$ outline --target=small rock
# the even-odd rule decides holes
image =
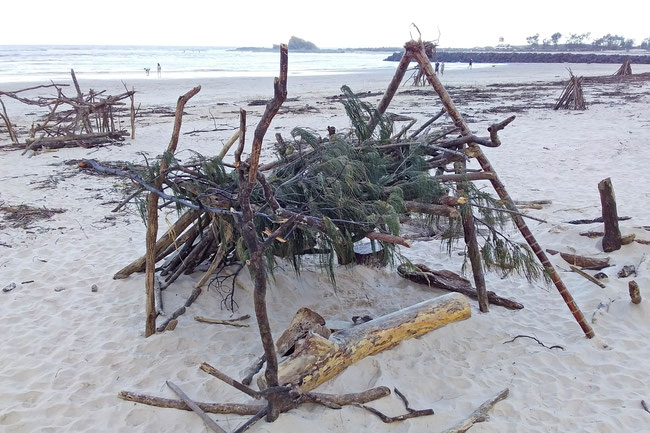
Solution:
[[[625,265],[617,274],[619,278],[625,278],[629,276],[634,274],[636,277],[636,270],[634,265]]]
[[[599,272],[595,274],[594,277],[599,280],[607,279],[608,277],[608,275],[603,272]]]
[[[352,320],[355,325],[357,325],[373,320],[372,316],[364,315],[362,316],[354,316],[353,315]]]
[[[16,283],[14,283],[12,282],[3,288],[2,291],[6,293],[11,291],[16,288]]]
[[[64,287],[58,287],[53,290],[56,292],[60,292],[66,290],[66,288]]]
[[[91,287],[91,292],[97,292],[98,290],[98,286],[95,284],[94,283]]]

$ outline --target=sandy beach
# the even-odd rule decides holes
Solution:
[[[611,257],[604,289],[574,273],[558,255],[550,257],[597,336],[587,340],[554,287],[487,272],[487,289],[525,304],[519,312],[493,306],[488,314],[479,313],[477,302],[471,300],[472,318],[451,324],[359,362],[317,389],[322,392],[351,392],[382,385],[401,390],[415,409],[434,408],[435,415],[389,424],[355,406],[334,410],[308,404],[282,415],[275,423],[258,422],[250,432],[367,432],[418,433],[443,431],[458,423],[499,390],[508,387],[511,395],[492,409],[489,420],[472,427],[471,432],[650,432],[650,416],[640,401],[650,402],[650,345],[646,342],[650,321],[650,245],[634,242],[612,253],[603,253],[600,240],[579,236],[582,231],[603,229],[601,224],[571,225],[566,221],[601,216],[598,182],[610,176],[616,193],[619,214],[633,217],[620,223],[622,233],[650,241],[650,109],[650,81],[594,82],[584,88],[588,111],[553,111],[570,67],[575,75],[601,76],[614,74],[617,65],[516,64],[446,71],[442,81],[475,133],[487,136],[486,127],[513,114],[517,119],[501,132],[502,147],[483,149],[515,200],[552,200],[541,209],[525,211],[548,223],[528,222],[541,247],[596,257]],[[0,293],[1,340],[0,347],[0,430],[9,433],[44,432],[208,432],[201,419],[191,412],[140,405],[119,399],[117,393],[126,390],[175,398],[164,382],[171,379],[197,401],[246,402],[248,397],[197,369],[205,361],[238,379],[262,352],[257,326],[234,328],[195,322],[194,315],[227,318],[232,314],[222,308],[222,294],[213,289],[205,291],[180,319],[177,329],[144,338],[144,274],[135,274],[124,280],[112,280],[113,273],[144,253],[145,228],[134,205],[112,214],[111,209],[125,197],[125,180],[81,171],[72,160],[86,159],[139,162],[160,155],[169,143],[177,97],[199,84],[203,89],[187,106],[177,156],[191,158],[190,149],[206,155],[215,155],[238,128],[238,108],[249,110],[249,124],[257,124],[264,106],[247,106],[251,100],[271,98],[274,86],[271,78],[157,79],[153,76],[125,83],[136,89],[136,104],[141,104],[135,140],[95,149],[68,148],[29,157],[20,151],[0,151],[0,206],[26,205],[66,210],[48,218],[20,225],[0,213],[0,288],[16,283],[13,290]],[[266,297],[274,336],[282,333],[299,307],[310,307],[330,321],[350,321],[351,315],[379,316],[446,293],[403,280],[393,268],[338,267],[336,288],[316,267],[307,267],[298,278],[289,264],[280,262]],[[324,136],[329,125],[341,130],[351,127],[341,103],[332,99],[346,83],[356,92],[376,92],[366,100],[376,105],[392,76],[392,70],[369,73],[289,77],[288,101],[270,126],[266,145],[278,131],[287,137],[294,126],[311,127]],[[416,241],[401,252],[413,262],[460,273],[464,258],[462,240],[449,255],[439,240]],[[401,87],[389,111],[417,118],[419,124],[441,110],[441,104],[429,88]],[[163,294],[166,312],[181,306],[201,274],[184,275]],[[239,307],[232,316],[253,315],[252,284],[248,272],[241,272],[235,297]],[[4,100],[12,120],[24,138],[38,110]],[[120,94],[124,89],[120,81],[86,80],[79,75],[80,86]],[[393,394],[370,404],[388,414],[400,414],[405,408]],[[229,432],[248,419],[241,416],[211,415]],[[633,279],[641,286],[642,303],[631,304],[627,284]],[[160,234],[177,218],[171,210],[160,217]],[[617,278],[623,265],[635,265],[636,276]],[[0,83],[0,90],[24,89],[29,83]],[[508,343],[519,334],[534,336],[553,350],[524,337]],[[650,72],[650,65],[633,65],[634,73]],[[276,158],[267,144],[261,162]],[[1,129],[0,145],[10,144],[8,135]],[[232,161],[234,148],[225,159]]]

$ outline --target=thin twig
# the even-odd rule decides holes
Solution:
[[[548,349],[552,349],[556,348],[560,349],[564,351],[565,349],[563,346],[559,345],[547,346],[538,339],[535,337],[521,334],[516,336],[512,339],[504,342],[503,344],[510,343],[514,342],[517,338],[529,338],[534,340],[540,345]]]

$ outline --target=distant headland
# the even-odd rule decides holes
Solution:
[[[325,49],[320,48],[314,43],[295,36],[292,36],[289,41],[288,46],[289,51],[294,52],[323,53],[365,52],[394,52],[401,49],[400,47],[385,47],[363,48],[347,48]],[[277,52],[280,46],[276,44],[271,47],[239,47],[232,50],[236,51],[261,52]]]

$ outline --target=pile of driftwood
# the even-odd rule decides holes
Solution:
[[[613,75],[616,76],[621,76],[632,75],[631,61],[628,57],[621,66]]]
[[[91,160],[84,163],[98,170],[126,176],[139,183],[149,196],[140,205],[147,220],[147,253],[115,274],[115,278],[125,278],[134,272],[147,271],[147,335],[164,330],[176,314],[156,327],[158,294],[181,276],[202,268],[204,273],[186,304],[175,312],[181,315],[199,294],[206,282],[222,287],[224,282],[233,280],[244,265],[252,266],[253,258],[271,263],[276,256],[287,259],[299,270],[302,255],[315,254],[333,279],[333,263],[350,264],[365,254],[381,252],[380,261],[393,259],[396,245],[408,247],[410,242],[400,236],[400,222],[406,214],[448,218],[454,235],[464,237],[481,311],[487,311],[489,300],[483,276],[483,267],[516,270],[530,278],[550,276],[587,335],[593,334],[562,282],[533,236],[479,146],[500,146],[498,132],[513,120],[514,116],[489,127],[489,137],[479,137],[472,133],[432,70],[421,42],[409,44],[393,79],[377,108],[361,101],[347,88],[343,88],[346,99],[342,101],[353,126],[351,134],[338,134],[331,130],[324,138],[305,128],[294,128],[291,141],[276,134],[277,160],[267,164],[259,164],[263,135],[286,97],[277,87],[287,80],[276,82],[276,97],[270,101],[261,122],[255,130],[250,161],[241,161],[246,135],[246,112],[241,110],[239,130],[215,158],[197,157],[196,162],[180,164],[174,157],[185,103],[201,89],[197,87],[179,99],[172,141],[161,162],[140,173],[110,169]],[[407,126],[394,134],[392,118],[386,111],[412,59],[417,62],[443,103],[443,110],[409,135]],[[163,236],[157,237],[158,197],[165,199],[163,206],[175,205],[185,210]],[[517,244],[504,237],[498,229],[505,216],[512,219],[523,234],[529,246]],[[492,183],[500,199],[491,201],[470,182],[485,179]],[[451,118],[454,126],[433,131],[427,128],[444,113]],[[221,158],[239,140],[234,164],[225,164]],[[483,171],[466,172],[465,162],[476,157]],[[226,292],[226,303],[234,307],[233,290]],[[359,241],[370,243],[364,252],[359,250]],[[488,233],[480,246],[476,234]],[[260,241],[258,248],[250,248],[254,240]],[[535,266],[533,253],[542,264]]]
[[[582,87],[582,83],[585,77],[580,77],[574,76],[571,70],[569,70],[570,76],[569,80],[563,90],[554,107],[554,110],[562,109],[581,110],[586,110],[586,104],[584,98]]]
[[[114,96],[105,95],[106,91],[97,92],[91,89],[83,94],[73,69],[71,75],[76,94],[75,96],[66,96],[63,91],[67,84],[55,84],[41,85],[13,91],[0,91],[0,95],[30,106],[47,107],[48,111],[38,123],[34,123],[29,130],[28,137],[21,143],[15,128],[11,122],[4,103],[0,100],[1,111],[0,116],[14,145],[23,145],[25,154],[28,150],[53,149],[68,147],[95,147],[102,144],[121,141],[130,134],[121,127],[119,113],[127,103],[123,101],[129,99],[130,113],[131,138],[135,138],[135,126],[136,110],[134,98],[135,89],[128,90],[125,84],[125,92]],[[54,89],[57,96],[40,96],[33,99],[22,95],[38,89]]]
[[[220,157],[238,140],[234,164],[225,164],[220,158],[198,157],[194,163],[181,164],[174,158],[186,102],[201,90],[198,86],[179,98],[172,138],[162,160],[140,173],[107,168],[86,159],[83,164],[96,170],[126,176],[140,184],[148,193],[142,209],[147,221],[146,254],[116,274],[117,279],[143,269],[146,273],[146,337],[156,332],[156,294],[180,274],[196,269],[199,262],[207,261],[209,267],[189,299],[157,329],[164,329],[193,303],[206,281],[228,266],[248,266],[254,283],[254,308],[264,353],[255,371],[267,366],[258,381],[261,392],[248,387],[252,376],[240,382],[204,363],[201,369],[265,404],[258,405],[196,404],[174,383],[167,384],[182,400],[170,400],[124,392],[119,395],[128,400],[195,411],[213,431],[224,432],[205,412],[253,414],[252,418],[235,431],[242,432],[264,416],[271,423],[282,413],[309,402],[337,409],[347,403],[370,410],[386,423],[431,414],[431,410],[417,411],[402,397],[408,413],[391,418],[362,404],[388,394],[384,387],[340,396],[319,394],[309,391],[363,357],[390,348],[405,339],[421,335],[447,323],[470,317],[468,299],[458,292],[424,302],[350,328],[333,332],[316,312],[300,309],[286,332],[276,341],[272,338],[266,304],[267,273],[274,256],[290,259],[298,269],[302,254],[314,254],[322,258],[324,267],[330,269],[335,258],[345,264],[353,260],[357,242],[369,242],[373,253],[381,249],[390,257],[395,245],[410,246],[399,234],[400,217],[405,213],[444,216],[455,221],[466,242],[480,308],[486,312],[489,298],[483,277],[483,265],[498,264],[499,258],[529,274],[522,251],[528,249],[506,242],[495,230],[496,215],[510,216],[589,339],[595,335],[524,220],[479,146],[500,146],[498,132],[514,119],[510,118],[489,127],[489,137],[474,136],[433,71],[421,41],[410,41],[394,76],[377,108],[362,103],[349,90],[344,105],[353,126],[351,135],[332,132],[325,139],[306,129],[294,128],[292,141],[276,135],[277,162],[259,164],[264,136],[287,95],[287,45],[281,46],[280,77],[275,79],[274,94],[254,132],[249,159],[242,159],[247,134],[246,111],[240,110],[240,129],[221,152]],[[423,126],[409,136],[404,128],[394,135],[391,118],[386,111],[412,59],[416,61],[443,103],[444,111],[453,121],[454,129],[427,134]],[[186,210],[161,238],[157,238],[159,198]],[[471,184],[475,180],[489,180],[501,199],[488,207]],[[449,432],[466,431],[472,423],[484,420],[486,410],[509,393],[505,389],[478,409],[466,422]],[[405,277],[415,279],[453,279],[420,266],[400,269]],[[490,235],[484,242],[492,248],[480,248],[477,239],[477,224],[482,224]],[[483,170],[469,173],[465,166],[468,158],[476,158]],[[467,290],[470,283],[459,282]],[[474,217],[473,208],[482,216]]]

